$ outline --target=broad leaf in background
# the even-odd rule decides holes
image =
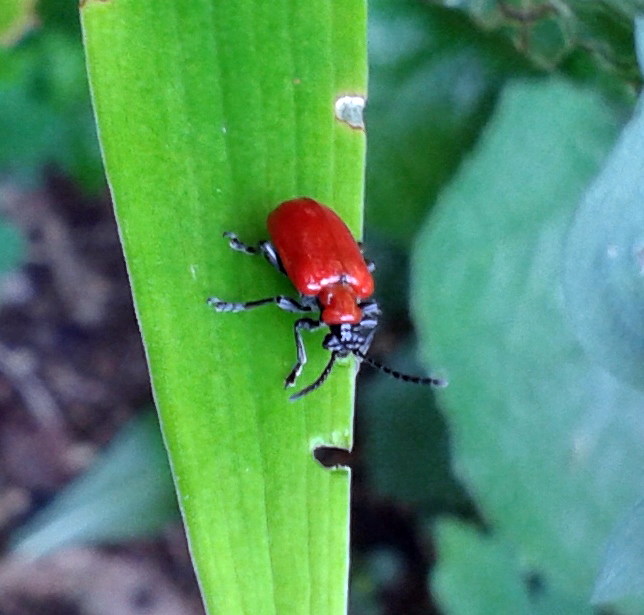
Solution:
[[[510,546],[496,540],[493,536],[483,535],[470,524],[445,520],[438,523],[434,531],[436,547],[440,556],[432,573],[432,586],[434,595],[441,606],[443,612],[449,615],[478,615],[502,613],[528,615],[531,607],[525,584],[517,565],[516,555]]]
[[[641,99],[634,118],[628,125],[602,173],[587,194],[577,215],[568,240],[566,277],[570,312],[583,345],[616,377],[642,389],[644,357],[644,319],[642,315],[642,300],[644,296],[644,207],[644,153],[641,146],[644,141],[644,103]],[[619,523],[610,536],[593,595],[594,602],[605,602],[633,595],[641,597],[644,592],[644,509],[641,499]],[[640,65],[644,71],[644,17],[636,20],[636,42]],[[592,268],[594,277],[588,277]]]
[[[164,525],[178,516],[177,504],[169,466],[155,413],[148,412],[134,419],[123,429],[90,469],[60,492],[52,502],[12,536],[13,549],[17,554],[35,557],[41,556],[64,546],[113,543],[159,532]]]
[[[644,108],[642,99],[633,119],[625,129],[601,174],[585,195],[567,239],[565,263],[565,292],[568,312],[580,341],[589,354],[603,367],[618,379],[644,390],[644,128]]]
[[[350,448],[354,369],[350,361],[338,366],[323,387],[296,403],[290,403],[282,385],[294,362],[293,323],[296,318],[272,306],[241,314],[217,314],[205,304],[212,295],[235,302],[294,292],[291,284],[263,260],[230,250],[221,233],[229,229],[251,244],[266,237],[266,216],[281,201],[306,194],[335,208],[359,237],[363,188],[364,133],[335,117],[336,101],[348,95],[363,100],[366,95],[366,10],[363,0],[236,0],[121,0],[110,2],[87,0],[81,7],[85,45],[99,133],[153,383],[154,391],[200,585],[210,615],[338,615],[346,611],[349,476],[346,470],[329,471],[315,463],[312,450],[319,444]],[[305,336],[309,359],[298,385],[308,384],[319,374],[329,355],[320,348],[321,335]]]
[[[595,585],[593,593],[593,602],[600,604],[617,600],[627,596],[637,596],[641,597],[644,592],[644,500],[640,500],[618,523],[608,539],[607,546]]]
[[[486,34],[477,30],[469,19],[460,13],[413,0],[376,0],[370,4],[369,37],[370,67],[370,85],[367,118],[369,137],[367,172],[367,195],[369,210],[369,226],[403,242],[409,242],[415,234],[429,204],[433,202],[439,189],[454,172],[465,152],[472,146],[491,111],[496,94],[508,74],[527,74],[531,71],[528,65],[503,37]]]
[[[528,570],[518,557],[515,547],[497,536],[482,533],[469,524],[444,519],[438,523],[435,532],[436,544],[440,557],[432,574],[432,585],[434,594],[446,615],[497,615],[501,614],[534,615],[591,615],[594,611],[588,604],[586,597],[572,596],[553,591],[552,587],[544,587],[541,577]]]
[[[612,377],[588,358],[576,339],[565,310],[562,287],[563,253],[567,232],[583,193],[610,151],[620,129],[620,116],[599,95],[553,80],[514,84],[505,90],[497,112],[472,155],[443,194],[419,237],[413,265],[413,302],[423,348],[432,365],[446,368],[451,384],[439,397],[452,437],[454,466],[489,526],[515,551],[519,565],[540,576],[547,591],[588,600],[606,537],[617,517],[644,492],[644,395]]]

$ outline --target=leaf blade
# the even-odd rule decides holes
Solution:
[[[342,613],[346,599],[348,500],[348,472],[328,472],[313,462],[312,449],[318,441],[346,447],[351,445],[352,371],[341,365],[323,388],[297,404],[290,404],[281,384],[293,361],[292,319],[272,309],[241,314],[213,314],[204,301],[212,293],[231,300],[259,298],[293,290],[265,263],[228,250],[220,232],[231,229],[249,243],[264,237],[264,217],[279,201],[306,193],[335,207],[354,230],[359,229],[364,137],[334,119],[333,103],[341,88],[365,93],[364,6],[361,1],[341,3],[256,2],[138,3],[124,1],[88,4],[82,9],[88,60],[103,149],[162,422],[204,595],[212,613]],[[313,335],[307,340],[311,361],[302,378],[311,380],[326,360]]]

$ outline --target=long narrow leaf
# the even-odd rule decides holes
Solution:
[[[311,196],[337,209],[355,232],[360,229],[364,146],[362,130],[336,118],[337,100],[345,95],[365,96],[365,9],[363,0],[240,0],[232,3],[224,0],[119,0],[89,1],[81,9],[92,92],[106,167],[116,209],[162,425],[201,586],[210,614],[340,614],[346,609],[348,472],[321,469],[312,458],[312,449],[323,442],[346,447],[351,445],[352,365],[339,366],[325,386],[297,403],[290,403],[281,383],[294,362],[291,316],[271,307],[242,314],[215,314],[204,303],[210,295],[232,300],[255,299],[293,291],[288,281],[261,260],[230,251],[220,234],[230,229],[250,244],[266,236],[265,217],[280,201],[300,195]],[[306,385],[315,378],[328,358],[315,334],[307,338],[310,360],[299,384]]]

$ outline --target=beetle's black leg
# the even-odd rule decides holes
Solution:
[[[229,240],[229,246],[233,249],[250,255],[263,254],[267,261],[275,268],[282,273],[286,275],[286,272],[278,255],[272,243],[268,241],[260,241],[256,247],[244,243],[237,237],[235,233],[227,231],[222,235]]]
[[[312,307],[299,302],[289,297],[282,295],[258,300],[243,302],[229,302],[221,300],[215,297],[211,297],[207,300],[207,304],[211,306],[218,312],[238,312],[247,310],[273,303],[285,311],[297,313],[312,311]]]
[[[239,240],[236,234],[232,232],[228,231],[223,233],[223,237],[229,240],[229,244],[230,248],[247,254],[254,255],[258,253],[259,251],[257,247],[250,246],[246,244]]]
[[[360,361],[360,356],[367,353],[372,343],[378,324],[378,318],[380,314],[380,310],[375,300],[360,301],[359,306],[362,311],[362,318],[358,326],[351,329],[350,334],[355,336],[355,341],[360,345],[356,347],[359,353],[355,354],[356,345],[353,343],[349,349]]]
[[[297,393],[289,397],[290,401],[295,401],[313,391],[322,385],[328,377],[332,369],[338,355],[332,351],[330,360],[320,375],[314,382]]]
[[[301,333],[302,330],[313,331],[323,326],[319,320],[315,320],[308,318],[301,318],[294,323],[294,331],[297,356],[297,360],[295,365],[285,380],[285,388],[293,386],[300,375],[304,365],[307,361],[307,357]]]
[[[373,300],[361,302],[360,307],[363,313],[363,317],[360,323],[360,326],[363,331],[364,339],[364,343],[360,346],[360,350],[365,354],[366,354],[373,340],[378,323],[378,316],[381,314],[377,303]]]
[[[375,300],[368,300],[359,302],[359,306],[362,311],[364,318],[369,317],[369,319],[373,319],[377,320],[377,318],[381,313],[378,305]]]
[[[376,329],[376,325],[375,323],[369,332],[365,335],[364,340],[359,349],[359,353],[354,353],[356,357],[360,360],[362,356],[366,355],[373,341],[375,335]]]
[[[261,241],[259,244],[259,248],[268,262],[275,268],[279,271],[285,275],[287,275],[286,271],[279,256],[272,243],[268,241]]]

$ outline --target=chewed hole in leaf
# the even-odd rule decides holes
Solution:
[[[319,446],[314,449],[313,454],[314,459],[322,466],[329,469],[334,469],[342,467],[352,467],[353,461],[352,452],[344,448],[329,446]]]

